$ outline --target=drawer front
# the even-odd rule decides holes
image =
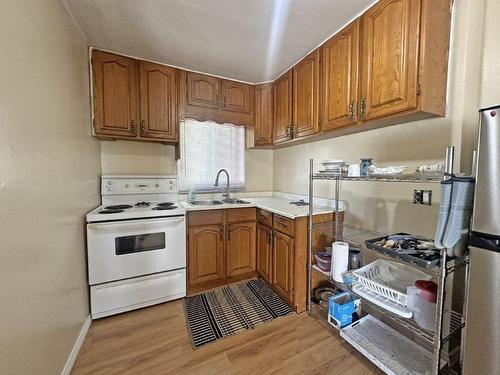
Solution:
[[[273,223],[273,216],[271,212],[262,209],[258,209],[257,214],[258,222],[269,227],[272,227]]]
[[[293,237],[294,233],[294,220],[275,214],[273,216],[273,228],[276,230]]]
[[[227,222],[230,223],[241,222],[252,221],[256,221],[256,208],[254,207],[250,207],[248,208],[231,208],[226,210],[227,214]]]
[[[188,213],[188,226],[202,226],[214,224],[223,224],[223,216],[224,210],[207,210],[205,211],[193,211]]]

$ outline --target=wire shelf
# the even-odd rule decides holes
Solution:
[[[313,229],[318,232],[335,240],[347,242],[352,245],[358,247],[362,247],[365,240],[373,239],[378,237],[385,236],[385,234],[369,230],[350,224],[338,221],[331,221],[315,224],[313,224]],[[340,233],[337,237],[336,233]]]
[[[465,321],[464,317],[460,314],[454,311],[452,311],[450,315],[450,324],[449,333],[445,336],[442,339],[442,343],[446,343],[447,342],[458,333],[462,331],[462,330],[465,326]]]
[[[344,175],[333,173],[314,173],[312,178],[316,180],[331,180],[354,181],[362,181],[385,182],[399,182],[422,183],[439,183],[444,179],[444,174],[422,174],[418,173],[410,174],[378,175],[373,175],[356,177]]]
[[[407,260],[389,255],[366,247],[365,245],[365,241],[380,237],[386,236],[386,234],[373,231],[349,224],[338,221],[330,221],[321,223],[313,224],[313,230],[322,234],[332,239],[333,240],[346,242],[355,247],[361,248],[377,256],[394,262],[405,264],[424,271],[427,272],[438,275],[440,273],[441,269],[440,265],[428,268]],[[464,267],[469,261],[469,256],[465,254],[465,256],[448,260],[446,268],[446,274],[452,273],[458,269]],[[334,235],[338,232],[338,236]]]
[[[366,307],[366,305],[373,310],[395,322],[410,332],[430,347],[434,347],[436,343],[434,341],[435,334],[431,331],[422,328],[412,319],[404,318],[392,313],[360,296],[357,296],[363,300],[362,305]],[[462,315],[454,311],[450,312],[450,324],[449,333],[441,339],[441,343],[443,344],[450,340],[453,336],[462,330],[465,325],[465,321]],[[343,290],[356,295],[352,288],[342,283],[337,282],[330,277],[329,273],[320,269],[314,264],[311,269],[326,279],[337,289]]]

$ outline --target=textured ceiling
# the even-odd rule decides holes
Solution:
[[[90,46],[96,47],[184,68],[253,83],[273,80],[377,0],[136,0],[62,0],[76,22]]]

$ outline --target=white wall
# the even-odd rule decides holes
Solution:
[[[477,127],[478,109],[480,105],[500,103],[500,89],[498,84],[500,76],[500,53],[497,48],[500,29],[500,3],[494,0],[483,0],[467,1],[457,0],[454,4],[450,64],[447,117],[409,123],[276,150],[274,154],[274,190],[304,194],[308,193],[308,160],[314,157],[317,170],[324,159],[340,158],[350,163],[359,163],[359,157],[373,157],[377,165],[401,164],[407,165],[409,171],[422,164],[428,164],[444,158],[445,146],[455,144],[457,155],[456,170],[470,171],[471,158]],[[347,200],[347,221],[375,230],[386,232],[407,231],[433,236],[438,210],[440,189],[438,184],[420,185],[401,183],[364,183],[344,182],[342,186],[342,198]],[[413,205],[411,201],[413,188],[432,188],[434,205],[430,207]],[[333,197],[333,184],[326,182],[317,182],[316,195]],[[487,24],[483,24],[485,5],[488,11]]]
[[[0,374],[57,374],[61,371],[84,321],[89,314],[86,273],[84,214],[99,204],[99,143],[90,136],[87,52],[81,37],[58,0],[1,0],[0,8],[0,240]]]
[[[139,175],[154,174],[176,174],[176,170],[175,151],[174,146],[150,143],[125,141],[101,141],[101,162],[103,174],[135,174]],[[246,178],[246,191],[269,191],[273,189],[273,151],[269,150],[258,150],[248,149],[245,154]]]

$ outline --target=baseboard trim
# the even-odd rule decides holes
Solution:
[[[90,314],[85,321],[76,340],[68,358],[63,369],[62,370],[61,375],[69,375],[73,367],[82,345],[85,339],[91,324],[92,320]]]

